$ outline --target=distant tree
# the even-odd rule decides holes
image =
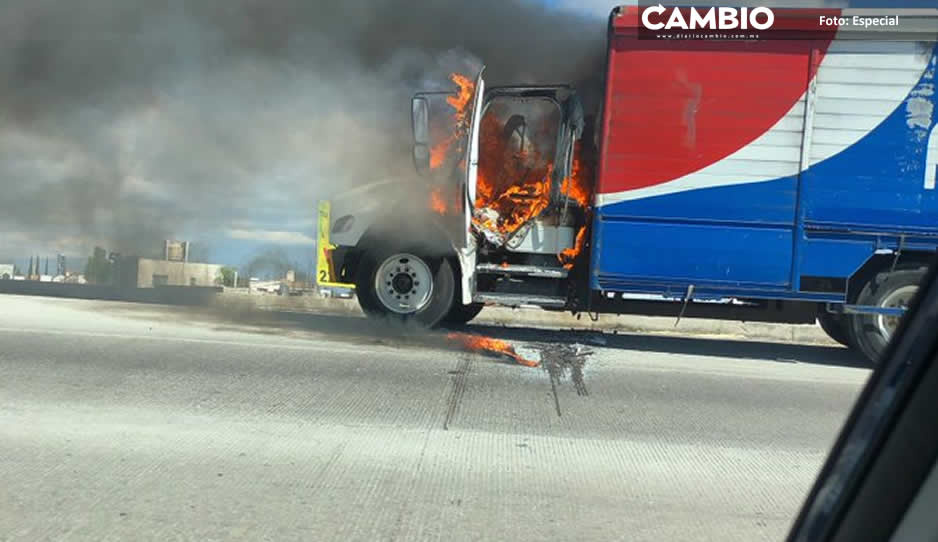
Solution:
[[[89,257],[85,269],[85,277],[88,282],[96,284],[105,284],[110,283],[112,267],[112,262],[108,260],[106,250],[100,247],[95,247],[93,256]]]
[[[226,266],[222,267],[220,271],[222,279],[222,284],[225,286],[232,287],[236,286],[234,283],[235,277],[237,270],[233,267]]]

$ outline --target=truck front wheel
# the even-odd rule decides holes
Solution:
[[[432,327],[438,324],[453,306],[455,287],[455,275],[449,261],[444,257],[431,258],[420,254],[419,250],[388,247],[367,251],[363,256],[358,267],[356,285],[360,306],[368,316],[386,318],[393,321],[412,323],[422,327]]]
[[[484,303],[472,303],[468,305],[463,304],[457,299],[450,311],[443,319],[443,323],[455,325],[463,325],[468,323],[476,317],[481,312],[484,307]]]

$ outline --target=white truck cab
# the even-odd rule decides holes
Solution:
[[[366,185],[320,204],[319,283],[353,285],[365,313],[432,327],[442,322],[464,323],[475,317],[485,304],[534,305],[562,309],[569,305],[572,292],[569,267],[562,266],[559,255],[574,248],[578,231],[587,225],[589,211],[564,192],[564,180],[570,178],[575,144],[584,131],[583,111],[575,92],[569,86],[519,86],[486,88],[481,72],[473,81],[464,78],[459,93],[419,93],[412,99],[413,159],[421,184],[416,194],[399,181],[385,180]]]

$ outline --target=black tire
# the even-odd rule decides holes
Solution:
[[[851,336],[849,329],[849,320],[843,316],[844,315],[826,312],[823,308],[819,311],[817,318],[818,323],[825,333],[833,340],[847,347],[852,347]]]
[[[467,324],[479,314],[484,307],[484,303],[472,303],[468,305],[463,304],[459,299],[456,299],[451,309],[443,319],[443,323],[458,325]]]
[[[443,319],[441,323],[449,325],[465,325],[477,316],[484,307],[484,303],[472,303],[465,305],[461,302],[462,296],[462,290],[461,281],[457,278],[455,291],[453,305],[449,312]]]
[[[438,325],[449,312],[453,304],[456,287],[455,274],[449,261],[443,257],[430,258],[425,256],[417,249],[388,246],[365,251],[357,268],[355,284],[360,306],[366,315],[375,318],[385,319],[389,322],[407,324],[428,328]],[[414,254],[426,263],[432,275],[432,287],[429,302],[415,312],[402,314],[389,309],[383,304],[375,290],[375,276],[381,264],[388,258],[399,253]]]
[[[918,288],[925,274],[925,269],[902,269],[891,272],[878,273],[873,279],[864,286],[856,300],[857,305],[883,306],[888,299],[899,294],[901,289],[907,292],[911,291],[910,287]],[[877,363],[890,338],[884,333],[881,317],[877,315],[861,314],[852,314],[850,318],[850,324],[849,329],[853,346],[872,362]]]
[[[361,281],[358,280],[359,276],[356,276],[355,285],[355,293],[361,309],[367,317],[380,317],[384,315],[376,303],[373,290],[370,295],[369,295]],[[372,278],[373,276],[373,269],[372,271]]]

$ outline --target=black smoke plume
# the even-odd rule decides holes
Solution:
[[[490,83],[576,83],[594,97],[601,74],[606,21],[546,9],[537,3],[518,0],[433,1],[389,0],[345,0],[338,2],[299,0],[86,0],[79,2],[48,0],[7,0],[0,5],[0,230],[0,255],[38,243],[47,248],[87,252],[95,243],[126,253],[159,251],[163,239],[194,231],[223,236],[227,229],[313,232],[315,200],[345,188],[383,178],[412,176],[410,157],[409,96],[416,90],[448,87],[448,72],[484,61]]]

